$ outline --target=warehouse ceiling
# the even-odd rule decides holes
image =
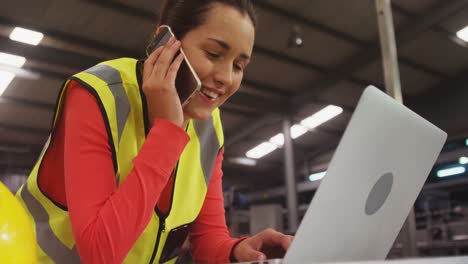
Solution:
[[[225,183],[249,190],[255,190],[283,185],[283,153],[280,149],[259,160],[254,167],[236,164],[232,159],[245,156],[245,152],[282,131],[282,117],[291,117],[295,123],[331,104],[343,107],[344,113],[294,141],[297,178],[301,182],[309,172],[325,170],[363,90],[369,83],[384,89],[378,30],[374,1],[325,0],[321,1],[299,0],[256,0],[259,23],[252,62],[247,69],[242,87],[221,109],[226,137],[224,171]],[[81,0],[3,0],[0,9],[0,51],[26,57],[27,61],[23,68],[27,74],[18,75],[0,98],[0,172],[26,172],[31,169],[48,135],[57,94],[63,81],[69,76],[104,60],[121,57],[142,58],[147,44],[155,28],[162,1],[148,0],[121,1],[111,0],[91,1]],[[457,38],[455,32],[468,25],[468,0],[441,1],[433,0],[393,0],[392,4],[398,50],[403,96],[406,105],[449,133],[448,151],[454,150],[453,145],[468,136],[468,44]],[[9,33],[17,26],[42,32],[45,36],[39,46],[32,46],[9,40]],[[293,32],[299,32],[303,42],[302,48],[289,45]],[[450,162],[449,158],[441,158],[440,163]]]

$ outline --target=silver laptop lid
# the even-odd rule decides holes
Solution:
[[[446,140],[447,134],[376,88],[371,86],[364,91],[352,117],[330,164],[327,173],[315,195],[303,219],[293,242],[284,259],[285,263],[324,262],[366,260],[382,260],[386,257],[422,187]]]

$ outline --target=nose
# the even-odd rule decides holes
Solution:
[[[216,71],[214,75],[214,79],[216,84],[216,88],[220,88],[227,87],[231,86],[233,81],[232,78],[233,66],[226,63],[222,67],[220,64]]]

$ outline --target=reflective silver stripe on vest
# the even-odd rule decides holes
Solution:
[[[34,219],[36,230],[37,242],[41,248],[48,256],[50,258],[57,263],[81,263],[80,259],[75,246],[71,249],[65,246],[54,234],[49,224],[49,216],[44,208],[32,195],[29,191],[26,183],[21,190],[21,196],[29,211]]]
[[[201,164],[205,179],[207,185],[208,185],[218,153],[220,147],[217,135],[213,123],[213,119],[211,116],[210,119],[205,121],[194,121],[194,127],[198,137],[200,144],[200,154]]]
[[[123,86],[121,76],[119,71],[109,66],[105,65],[97,65],[85,71],[90,74],[94,75],[98,78],[107,83],[114,97],[116,108],[117,119],[118,133],[118,140],[119,142],[128,116],[130,112],[130,104],[127,95]]]
[[[50,144],[51,139],[51,135],[50,133],[46,141],[46,142],[43,147],[43,149],[42,149],[40,154],[39,157],[42,157],[47,149],[48,149],[48,147]],[[48,144],[49,142],[49,145]]]

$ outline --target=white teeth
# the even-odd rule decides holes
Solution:
[[[217,93],[210,91],[206,89],[204,89],[203,88],[202,93],[211,99],[213,99],[213,100],[218,98],[220,96]]]

